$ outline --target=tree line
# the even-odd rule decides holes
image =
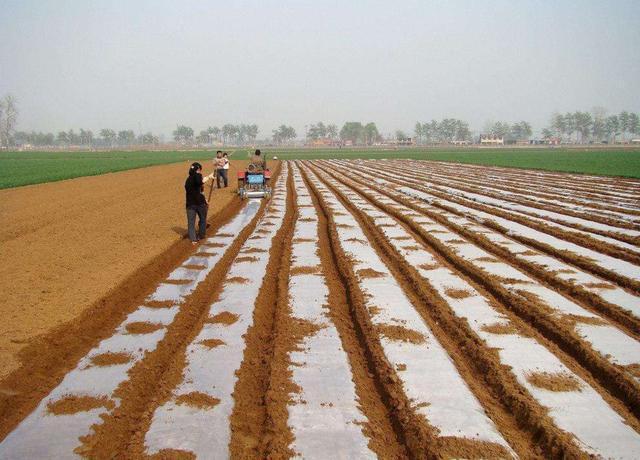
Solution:
[[[28,144],[40,147],[48,146],[125,147],[136,145],[158,145],[162,137],[150,132],[136,134],[133,130],[115,130],[108,128],[101,129],[97,135],[88,129],[62,131],[55,133],[15,131],[18,115],[16,99],[9,94],[0,99],[0,147],[7,148],[11,146]],[[636,113],[625,111],[608,116],[604,108],[594,108],[591,112],[579,111],[553,114],[548,126],[541,130],[543,140],[558,139],[563,142],[581,143],[594,142],[626,142],[630,136],[640,136],[640,116]],[[258,141],[259,127],[255,124],[238,124],[226,123],[220,127],[210,126],[196,135],[192,127],[178,124],[172,133],[174,141],[183,144],[224,144],[241,145],[254,144]],[[375,122],[347,121],[339,131],[336,124],[319,121],[306,127],[304,135],[307,141],[326,141],[330,144],[337,143],[359,145],[372,145],[383,140]],[[427,122],[415,122],[414,135],[416,143],[423,145],[473,140],[471,129],[466,121],[454,118],[446,118]],[[532,125],[525,120],[514,123],[500,121],[486,124],[483,133],[498,136],[507,140],[520,141],[531,139],[533,133]],[[270,138],[259,142],[283,145],[297,139],[297,133],[292,126],[282,124],[272,131]],[[407,141],[410,137],[401,130],[397,130],[394,136],[397,141]]]
[[[605,109],[597,108],[590,112],[581,112],[553,113],[550,125],[542,130],[543,138],[550,138],[555,137],[563,140],[584,143],[592,141],[600,142],[604,141],[616,143],[619,135],[624,143],[627,139],[627,135],[640,135],[640,116],[636,113],[625,111],[607,117]]]

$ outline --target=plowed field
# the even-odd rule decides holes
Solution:
[[[152,287],[129,288],[131,301],[116,324],[106,326],[57,366],[50,379],[35,374],[38,386],[27,384],[28,373],[1,384],[0,458],[290,458],[640,458],[640,181],[635,180],[404,160],[321,161],[283,162],[276,176],[272,200],[233,201],[220,215],[205,242],[193,251],[174,254],[167,277]],[[66,341],[51,346],[65,355]]]

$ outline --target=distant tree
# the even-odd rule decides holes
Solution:
[[[607,133],[606,124],[606,110],[603,108],[597,107],[592,110],[593,122],[591,128],[591,133],[592,137],[598,141],[602,141],[606,137]]]
[[[640,118],[639,114],[635,113],[630,113],[629,116],[628,129],[631,134],[636,135],[640,135]]]
[[[418,144],[421,144],[423,140],[424,130],[423,126],[424,125],[417,121],[414,127],[414,134]]]
[[[490,128],[489,134],[496,136],[502,137],[506,137],[510,134],[511,130],[511,126],[507,123],[503,122],[495,122]]]
[[[471,140],[471,131],[469,127],[468,123],[461,120],[455,120],[455,134],[454,136],[455,140],[460,141]]]
[[[630,120],[629,116],[629,112],[625,111],[622,111],[618,116],[620,134],[621,132],[623,142],[625,142],[626,138],[626,132],[629,132],[629,120]]]
[[[327,124],[327,136],[329,139],[333,139],[337,138],[338,134],[338,129],[337,125],[333,124],[329,124],[328,126]]]
[[[194,132],[192,128],[184,125],[178,125],[176,129],[172,133],[175,141],[178,142],[185,143],[193,141],[194,136]]]
[[[580,142],[584,143],[588,141],[589,135],[592,129],[593,122],[593,118],[589,112],[584,112],[576,111],[573,115],[574,118],[575,128],[577,132],[580,136]]]
[[[557,138],[562,138],[566,131],[566,126],[565,119],[563,115],[559,113],[553,113],[551,123],[551,128],[555,131]]]
[[[517,140],[527,140],[532,134],[532,129],[530,124],[525,121],[521,121],[521,122],[513,124],[510,131],[509,136]]]
[[[620,129],[620,125],[619,120],[617,115],[613,115],[608,117],[607,118],[605,124],[606,133],[609,138],[612,138],[612,141],[615,145],[616,141],[616,138],[619,133]]]
[[[57,141],[59,145],[61,145],[65,146],[69,144],[69,139],[66,131],[60,131],[57,135]]]
[[[117,136],[115,130],[105,128],[100,130],[100,136],[109,147],[113,146],[113,144]]]
[[[196,136],[196,142],[198,142],[200,144],[204,144],[209,143],[210,137],[208,132],[206,131],[208,130],[202,130],[198,136]]]
[[[549,128],[544,128],[542,131],[542,135],[543,139],[547,140],[551,139],[554,135],[552,130]]]
[[[75,133],[73,129],[70,129],[67,134],[69,144],[73,145],[77,145],[80,144],[80,136],[76,133]]]
[[[207,129],[207,133],[209,136],[209,142],[213,144],[214,139],[218,140],[220,133],[220,128],[219,128],[215,126],[213,127],[208,127]]]
[[[363,131],[363,140],[366,145],[371,145],[377,141],[380,137],[380,135],[376,125],[374,122],[369,122],[364,126]]]
[[[144,145],[155,145],[159,144],[159,140],[157,136],[153,135],[150,131],[140,136],[140,143]]]
[[[252,124],[247,126],[247,130],[246,134],[248,139],[253,143],[254,143],[257,137],[259,132],[259,128],[257,124]]]
[[[290,126],[287,126],[283,124],[276,129],[272,131],[273,140],[276,144],[280,144],[285,143],[291,140],[296,138],[297,135],[294,128]]]
[[[123,130],[118,132],[117,137],[119,144],[124,146],[124,145],[128,146],[134,143],[134,142],[136,138],[135,133],[131,130]]]
[[[346,122],[341,129],[339,134],[340,138],[344,141],[351,141],[354,145],[362,142],[364,137],[364,128],[361,122]]]
[[[236,126],[232,124],[225,124],[222,128],[222,132],[223,142],[224,144],[231,143],[234,141],[238,130]]]
[[[402,141],[407,139],[408,137],[406,133],[404,131],[400,130],[396,130],[394,136],[395,134],[395,139],[398,141]]]
[[[7,95],[0,100],[0,146],[7,148],[11,141],[12,136],[15,130],[18,115],[17,100],[11,95]]]
[[[80,140],[80,144],[86,146],[90,146],[93,144],[94,138],[93,132],[90,130],[85,130],[81,128],[79,136]]]

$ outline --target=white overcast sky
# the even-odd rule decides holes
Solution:
[[[615,113],[621,110],[640,111],[640,0],[589,1],[585,0],[437,1],[348,1],[283,1],[39,0],[0,0],[0,96],[10,92],[19,100],[21,130],[101,129],[106,127],[169,134],[179,122],[197,130],[227,122],[258,123],[261,138],[281,123],[293,125],[301,135],[305,125],[315,122],[375,121],[383,133],[399,129],[411,131],[416,121],[454,117],[466,120],[478,131],[489,120],[512,121],[529,120],[538,133],[553,111],[587,110],[600,105]]]

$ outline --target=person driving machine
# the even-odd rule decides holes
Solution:
[[[267,168],[266,160],[262,157],[260,149],[256,149],[255,153],[254,154],[251,159],[251,164],[253,164],[255,168],[252,170],[249,171],[251,172],[262,172],[268,169]]]

